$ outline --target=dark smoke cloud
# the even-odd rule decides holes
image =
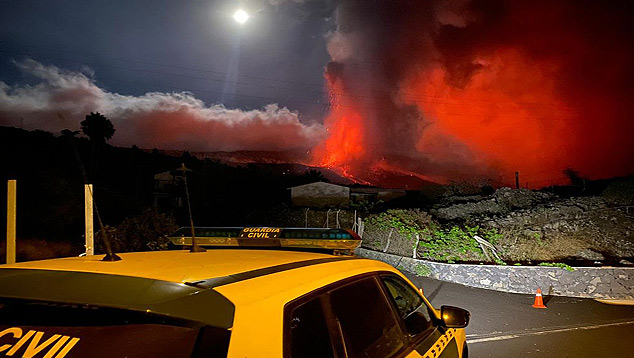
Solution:
[[[230,109],[220,105],[207,106],[190,93],[168,93],[154,92],[139,96],[130,96],[109,92],[97,86],[91,76],[91,70],[85,69],[87,74],[67,71],[51,66],[46,66],[32,60],[15,63],[25,72],[37,78],[40,82],[34,85],[10,86],[0,81],[0,125],[11,126],[22,126],[26,129],[42,129],[57,133],[64,128],[76,130],[87,113],[99,111],[113,122],[116,131],[112,144],[126,146],[136,145],[142,148],[178,149],[196,151],[271,150],[290,150],[311,148],[323,135],[322,125],[305,125],[298,120],[298,113],[272,103],[261,110],[244,111],[237,109]],[[57,113],[63,113],[65,120],[59,120]]]
[[[420,134],[428,124],[419,108],[413,104],[404,102],[400,97],[402,82],[435,59],[433,39],[438,23],[436,18],[439,8],[431,1],[357,1],[351,0],[342,2],[337,9],[337,30],[329,36],[328,49],[333,61],[327,66],[326,73],[335,99],[341,106],[342,117],[348,111],[357,111],[364,120],[363,133],[363,146],[367,149],[364,157],[348,164],[362,172],[363,168],[381,160],[418,173],[433,176],[446,175],[450,171],[458,174],[474,171],[474,163],[467,147],[449,137],[443,138],[440,144],[447,153],[458,154],[447,156],[447,160],[439,161],[428,153],[422,153],[416,149]],[[330,121],[338,121],[336,116]]]
[[[555,75],[553,94],[576,112],[575,118],[568,123],[569,151],[566,164],[594,177],[630,174],[634,168],[634,152],[631,145],[634,128],[631,112],[631,106],[634,96],[634,8],[631,1],[523,1],[475,0],[465,4],[458,10],[467,15],[466,26],[445,25],[440,28],[434,40],[448,74],[447,81],[457,86],[467,83],[480,69],[476,63],[478,58],[491,57],[495,51],[505,48],[515,49],[535,65],[535,73],[549,71],[543,68],[552,68]]]
[[[422,174],[451,178],[527,171],[534,183],[560,180],[562,170],[571,167],[592,178],[631,174],[634,170],[634,151],[631,144],[634,127],[630,108],[634,97],[634,6],[628,1],[527,1],[517,0],[389,1],[345,0],[337,8],[337,30],[330,35],[328,49],[333,61],[326,68],[335,107],[325,125],[331,129],[350,112],[358,112],[363,119],[364,156],[339,164],[358,168],[382,160]]]

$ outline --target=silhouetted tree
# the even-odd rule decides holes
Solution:
[[[95,141],[101,143],[103,143],[110,139],[114,135],[115,131],[114,127],[111,121],[104,116],[98,112],[92,113],[86,116],[84,121],[81,122],[81,129],[84,134],[89,137],[91,141]]]
[[[321,171],[310,169],[305,172],[302,176],[302,181],[309,183],[322,181],[323,182],[329,182],[329,180],[325,177]]]
[[[191,161],[192,160],[192,156],[188,151],[184,151],[181,156],[181,161],[183,161],[187,163]]]
[[[74,131],[67,129],[63,129],[61,132],[62,135],[65,136],[72,138],[73,138],[81,132],[79,131]]]
[[[90,178],[93,182],[97,174],[100,150],[102,145],[113,136],[115,130],[111,121],[98,112],[92,112],[84,118],[86,119],[80,123],[82,132],[87,136],[88,136],[91,142],[91,163]]]

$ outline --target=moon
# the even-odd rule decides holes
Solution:
[[[241,9],[238,9],[233,15],[234,20],[239,23],[242,24],[244,24],[249,18],[250,17],[248,13],[245,11]]]

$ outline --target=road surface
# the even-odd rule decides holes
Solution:
[[[420,277],[404,272],[419,287],[423,287],[425,294],[436,307],[443,305],[452,305],[464,308],[470,311],[472,315],[470,323],[466,330],[470,353],[470,357],[490,357],[503,358],[526,357],[576,358],[619,357],[634,357],[634,306],[604,304],[593,300],[563,297],[543,297],[548,309],[533,309],[534,295],[513,294],[476,288]]]

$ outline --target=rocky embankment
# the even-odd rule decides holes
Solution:
[[[620,183],[621,187],[608,187],[600,195],[563,198],[549,192],[520,189],[501,188],[489,195],[452,196],[443,198],[428,210],[394,210],[368,218],[364,238],[364,247],[411,257],[416,245],[416,256],[437,261],[478,262],[504,261],[510,263],[564,262],[576,265],[630,265],[634,257],[634,203],[631,186]],[[474,240],[475,235],[492,243],[500,259],[494,258],[493,253]]]

